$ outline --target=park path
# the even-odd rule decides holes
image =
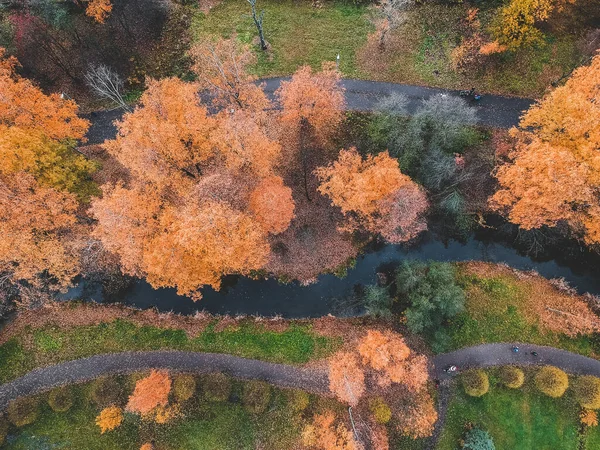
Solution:
[[[458,96],[458,91],[383,82],[349,79],[342,79],[341,83],[345,90],[347,110],[369,111],[373,110],[377,102],[393,93],[400,93],[409,98],[408,113],[414,113],[423,99],[439,94]],[[479,124],[499,128],[509,128],[518,124],[519,118],[523,112],[533,103],[532,99],[485,94],[477,104],[471,104],[477,109]],[[100,144],[107,139],[113,139],[117,133],[112,121],[120,118],[124,112],[120,110],[108,110],[91,113],[85,116],[92,124],[87,134],[88,144]],[[290,77],[260,79],[258,82],[264,84],[264,90],[270,98],[274,98],[274,92],[279,88],[281,81],[288,81]]]
[[[21,377],[0,386],[0,412],[15,398],[41,392],[66,384],[88,381],[101,376],[130,373],[152,369],[161,369],[178,372],[200,373],[223,372],[238,378],[263,380],[280,387],[292,387],[319,394],[329,394],[327,373],[325,369],[311,369],[250,359],[224,354],[190,352],[162,351],[108,353],[62,363],[34,370]],[[600,361],[567,351],[551,347],[519,343],[496,343],[469,347],[433,357],[432,376],[440,382],[438,412],[439,418],[427,448],[434,449],[443,428],[451,393],[450,385],[452,376],[443,371],[448,365],[456,365],[460,371],[471,368],[481,368],[511,364],[523,366],[536,365],[553,365],[570,373],[600,376]],[[514,346],[519,346],[519,353],[511,351]],[[538,352],[534,357],[530,352]]]

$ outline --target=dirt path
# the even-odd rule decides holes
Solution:
[[[368,111],[372,110],[378,101],[393,93],[402,93],[409,98],[408,112],[413,114],[422,100],[437,94],[444,94],[458,96],[458,91],[454,91],[428,87],[349,79],[342,79],[342,85],[345,89],[346,102],[348,110]],[[480,123],[484,125],[500,128],[509,128],[517,124],[523,111],[527,110],[534,100],[529,99],[485,94],[478,103],[472,106],[477,109]],[[116,134],[116,129],[112,124],[114,120],[118,119],[123,115],[120,110],[93,112],[85,116],[93,123],[87,134],[88,144],[101,144],[104,140],[114,138]],[[281,81],[289,80],[289,77],[263,79],[258,82],[264,83],[264,89],[270,98],[274,98],[274,93],[280,85]]]

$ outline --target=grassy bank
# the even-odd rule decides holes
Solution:
[[[466,312],[453,319],[450,325],[450,334],[451,338],[448,351],[477,344],[499,342],[524,342],[557,347],[596,358],[600,353],[595,335],[580,335],[572,337],[546,329],[532,307],[532,302],[542,302],[550,296],[567,296],[571,294],[561,292],[547,280],[537,275],[527,275],[499,265],[480,263],[458,264],[458,281],[466,295]]]
[[[445,426],[436,450],[455,450],[464,433],[466,424],[476,426],[489,432],[497,449],[526,450],[532,449],[541,450],[578,450],[579,408],[569,395],[556,399],[548,397],[535,390],[530,376],[522,389],[510,389],[495,385],[494,376],[490,380],[490,391],[478,399],[465,395],[461,387],[457,387],[449,407]]]
[[[75,326],[66,328],[50,325],[35,329],[25,329],[25,333],[15,336],[0,346],[0,383],[17,377],[35,368],[103,353],[130,351],[142,351],[163,349],[223,353],[281,363],[300,364],[325,356],[336,349],[339,344],[338,340],[318,335],[312,331],[309,325],[291,325],[282,332],[271,331],[259,324],[251,323],[236,324],[219,330],[215,328],[216,321],[210,324],[195,336],[191,337],[182,329],[169,329],[152,326],[141,326],[123,319],[118,319],[110,322],[87,326]]]
[[[308,64],[318,69],[323,61],[334,61],[338,52],[340,55],[340,69],[345,76],[355,77],[359,75],[355,56],[356,52],[365,42],[373,27],[367,18],[367,8],[360,6],[355,6],[349,3],[327,2],[320,8],[313,7],[310,2],[280,2],[273,0],[264,0],[259,3],[258,7],[265,10],[264,23],[265,38],[271,46],[268,52],[257,51],[258,62],[254,70],[255,74],[261,77],[292,74],[299,66]],[[193,35],[196,41],[218,37],[228,38],[235,34],[239,40],[245,43],[252,43],[257,35],[255,27],[249,15],[249,4],[244,0],[225,0],[215,7],[206,15],[200,12],[194,16],[192,25]]]

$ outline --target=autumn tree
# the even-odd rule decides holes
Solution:
[[[424,192],[407,176],[402,174],[397,160],[392,158],[385,152],[362,159],[354,147],[349,150],[341,150],[338,159],[328,166],[317,168],[316,173],[321,182],[319,192],[331,198],[333,204],[339,207],[347,218],[349,230],[362,229],[381,234],[388,242],[397,243],[411,239],[427,227],[421,217],[428,205]]]
[[[96,419],[96,424],[100,429],[102,434],[106,432],[106,431],[110,431],[120,426],[123,420],[123,414],[122,409],[118,407],[113,405],[106,408],[102,410]]]
[[[397,395],[392,398],[392,408],[395,412],[396,426],[397,430],[403,435],[416,439],[424,438],[429,436],[433,433],[435,424],[438,418],[436,403],[429,392],[425,389],[408,395]]]
[[[414,0],[383,0],[379,5],[379,9],[382,16],[381,20],[377,26],[377,31],[379,35],[379,46],[380,50],[384,50],[390,32],[398,28],[405,23],[408,17],[408,9],[414,4]]]
[[[600,409],[600,378],[587,375],[589,376],[581,376],[576,379],[572,386],[575,397],[582,407],[591,410],[595,410]]]
[[[168,397],[171,390],[172,381],[168,373],[154,370],[152,370],[149,376],[139,380],[136,384],[133,394],[129,398],[126,408],[127,411],[137,413],[144,415],[149,413],[156,408],[160,406],[166,406],[168,403]]]
[[[102,24],[107,19],[111,12],[113,7],[111,0],[88,0],[88,3],[86,7],[86,15],[92,18],[97,22]]]
[[[495,209],[505,212],[510,220],[525,229],[532,229],[544,226],[554,226],[564,221],[591,246],[600,243],[600,204],[597,197],[597,192],[600,185],[600,160],[596,157],[600,146],[600,105],[597,100],[599,93],[598,80],[600,76],[600,56],[596,56],[589,65],[577,69],[565,85],[557,88],[529,110],[522,118],[519,129],[512,129],[511,134],[516,138],[516,145],[508,163],[500,167],[496,174],[500,188],[490,200]]]
[[[247,46],[240,44],[236,37],[228,39],[222,39],[215,42],[207,41],[198,43],[192,47],[189,53],[193,61],[192,69],[197,75],[200,88],[209,92],[218,105],[226,107],[260,110],[269,107],[269,102],[261,88],[254,83],[255,77],[249,74],[247,68],[255,63],[256,57]]]
[[[303,444],[310,448],[322,450],[359,450],[360,448],[355,440],[352,432],[341,422],[336,423],[336,417],[332,411],[326,411],[322,414],[318,414],[313,418],[313,422],[305,427],[302,434],[302,438]]]
[[[331,391],[339,398],[352,406],[357,405],[361,397],[365,390],[365,380],[364,371],[354,353],[342,351],[336,353],[330,358],[329,369],[329,386]]]
[[[536,374],[534,378],[535,386],[543,393],[551,397],[557,398],[562,396],[568,387],[569,383],[568,375],[560,369],[552,366],[543,366]]]
[[[117,138],[105,144],[108,151],[132,173],[130,185],[103,186],[103,198],[93,201],[91,212],[99,221],[94,233],[108,249],[120,257],[123,271],[134,276],[144,276],[154,287],[175,286],[180,293],[200,299],[199,289],[206,284],[218,289],[222,275],[233,273],[247,274],[265,266],[269,255],[268,233],[276,233],[285,230],[293,217],[294,205],[290,191],[276,173],[275,167],[280,157],[280,145],[269,137],[261,115],[245,109],[225,110],[211,114],[200,102],[195,84],[175,79],[164,79],[160,81],[150,80],[138,108],[123,117]]]

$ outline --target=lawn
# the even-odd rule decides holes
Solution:
[[[471,424],[489,432],[493,439],[497,449],[524,450],[578,450],[579,409],[575,403],[567,394],[564,398],[554,399],[538,393],[528,381],[522,389],[510,389],[494,385],[492,376],[490,391],[480,398],[467,397],[458,386],[449,406],[446,424],[436,450],[455,450],[464,433],[466,424]]]
[[[314,334],[308,325],[292,325],[284,332],[267,331],[257,324],[244,324],[234,328],[215,331],[214,325],[210,325],[196,337],[189,338],[183,330],[165,329],[149,326],[139,326],[125,320],[116,320],[98,325],[64,328],[49,326],[19,335],[0,346],[0,383],[13,379],[35,368],[64,361],[85,357],[101,353],[166,349],[222,353],[282,363],[297,364],[305,363],[312,359],[323,357],[335,350],[340,343],[336,340]]]
[[[292,391],[271,388],[267,408],[262,412],[251,412],[240,400],[246,385],[244,381],[232,380],[229,399],[222,401],[209,401],[204,396],[204,377],[196,377],[196,388],[192,398],[180,404],[182,415],[165,424],[159,424],[130,413],[125,413],[123,423],[117,428],[102,434],[94,422],[101,409],[89,398],[93,383],[71,386],[75,404],[65,413],[54,412],[47,404],[45,395],[38,396],[41,407],[38,419],[32,424],[19,428],[11,426],[3,448],[13,450],[40,449],[91,450],[138,450],[143,443],[155,441],[156,448],[167,450],[251,450],[257,448],[268,450],[279,450],[296,445],[303,427],[314,412],[327,408],[339,412],[343,411],[343,406],[330,399],[322,399],[316,396],[308,396],[308,403],[304,405],[305,411],[294,408]],[[117,382],[124,387],[132,388],[132,381],[137,375],[116,377]],[[118,406],[126,402],[127,396],[123,395]]]
[[[280,2],[273,0],[260,0],[257,6],[265,11],[264,22],[265,38],[272,48],[266,53],[260,51],[257,46],[258,63],[253,69],[256,75],[261,77],[289,75],[302,65],[308,64],[319,70],[323,61],[335,61],[336,55],[340,53],[340,68],[345,77],[358,77],[355,53],[366,42],[368,34],[374,29],[367,17],[367,8],[360,6],[355,6],[349,3],[325,2],[321,8],[312,7],[310,2]],[[218,36],[227,38],[235,34],[239,40],[245,43],[253,43],[258,33],[249,15],[249,4],[244,0],[225,0],[206,14],[199,12],[194,16],[192,23],[193,35],[196,41]]]
[[[503,342],[524,342],[557,347],[595,358],[599,354],[598,345],[593,336],[578,336],[574,338],[542,329],[533,311],[528,308],[529,301],[543,295],[550,295],[553,289],[546,280],[537,277],[520,279],[515,275],[500,268],[486,276],[471,270],[468,265],[458,265],[458,280],[466,294],[466,312],[456,317],[449,326],[451,339],[447,351],[482,343]],[[496,267],[489,264],[490,268]]]

